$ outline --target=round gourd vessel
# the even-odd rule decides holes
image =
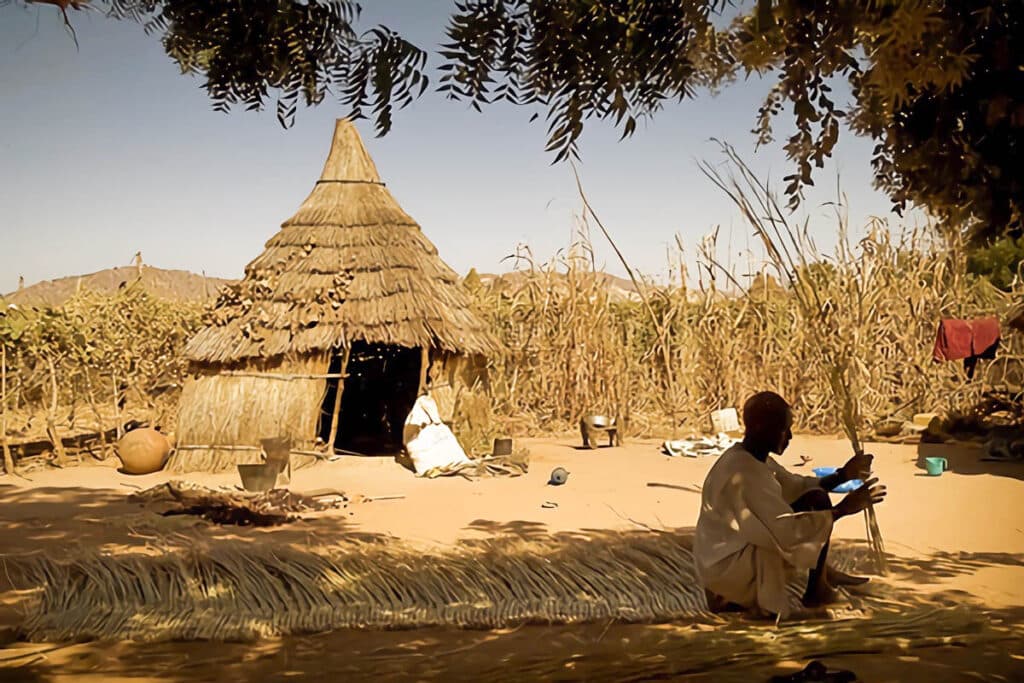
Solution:
[[[170,451],[170,443],[164,434],[152,428],[139,428],[126,433],[117,443],[116,452],[122,463],[121,469],[124,473],[137,475],[153,473],[162,469]]]

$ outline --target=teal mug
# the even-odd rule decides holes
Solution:
[[[947,459],[938,457],[929,457],[925,459],[926,470],[930,476],[941,476],[942,472],[948,469]]]

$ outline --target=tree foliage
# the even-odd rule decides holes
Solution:
[[[516,0],[505,2],[460,2],[447,30],[450,42],[444,46],[440,90],[457,99],[468,99],[477,109],[498,99],[520,104],[539,104],[548,108],[550,146],[560,160],[577,153],[577,142],[587,118],[613,119],[627,137],[635,130],[637,120],[659,111],[666,99],[693,96],[698,88],[722,80],[730,71],[731,59],[724,38],[712,25],[713,14],[724,2],[585,2],[574,0],[539,2]]]
[[[774,121],[788,108],[796,130],[783,144],[794,166],[785,190],[793,207],[837,144],[844,121],[853,132],[876,140],[872,162],[877,186],[889,194],[897,210],[919,204],[955,227],[970,227],[978,239],[1023,234],[1024,192],[1019,165],[1024,127],[1024,15],[1017,0],[467,0],[455,3],[441,55],[439,90],[480,110],[498,99],[535,108],[534,118],[544,111],[549,125],[549,148],[558,160],[578,154],[578,141],[589,119],[610,119],[627,138],[640,120],[657,114],[667,101],[693,97],[703,90],[723,88],[739,76],[758,73],[774,80],[774,86],[752,121],[759,144],[772,140]],[[355,118],[372,115],[380,135],[391,129],[393,108],[404,106],[427,88],[426,53],[384,26],[357,33],[359,5],[351,0],[94,0],[114,17],[136,19],[161,36],[167,53],[186,71],[205,75],[205,87],[219,110],[238,104],[258,110],[275,91],[280,121],[291,124],[299,97],[314,105],[332,91]],[[839,103],[833,89],[844,81],[853,98]],[[41,0],[66,8],[82,5],[61,0]]]
[[[1003,237],[984,247],[972,250],[967,259],[966,267],[969,273],[985,277],[997,287],[1005,291],[1011,291],[1020,279],[1019,273],[1021,264],[1024,260],[1024,237]]]
[[[721,87],[740,74],[758,73],[774,79],[774,86],[757,114],[755,132],[760,143],[771,141],[773,123],[788,105],[796,130],[785,142],[785,151],[796,166],[785,187],[792,207],[835,148],[844,119],[852,130],[877,140],[873,158],[876,185],[888,193],[898,211],[917,203],[955,226],[970,225],[979,237],[998,235],[1008,229],[1019,235],[1024,195],[1017,163],[1024,123],[1024,38],[1019,4],[1008,0],[784,0],[735,3],[736,17],[722,29],[711,19],[734,3],[645,0],[510,0],[461,2],[447,30],[451,41],[445,50],[448,93],[481,106],[496,99],[546,105],[550,122],[550,145],[563,157],[573,154],[586,119],[613,117],[626,136],[633,132],[636,118],[654,115],[666,99],[691,97],[699,87]],[[839,79],[848,82],[853,101],[840,104],[832,91]]]
[[[227,0],[212,2],[205,0],[95,0],[90,6],[118,19],[130,19],[141,23],[148,34],[160,35],[165,51],[184,72],[204,75],[204,86],[218,111],[225,111],[238,104],[249,110],[262,110],[275,96],[278,119],[285,128],[293,123],[300,97],[308,106],[320,103],[330,91],[357,118],[372,115],[377,131],[382,134],[390,130],[394,108],[402,108],[427,89],[429,80],[424,71],[427,54],[384,26],[377,26],[359,34],[356,29],[361,7],[353,0]],[[59,5],[64,12],[70,7],[82,9],[84,1],[72,5],[62,0],[25,0]]]

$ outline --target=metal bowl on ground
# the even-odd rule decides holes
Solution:
[[[614,419],[603,415],[587,415],[584,419],[589,426],[602,429],[610,427],[614,424]]]
[[[904,422],[899,420],[884,420],[876,424],[875,429],[876,436],[891,437],[897,436],[904,430]]]
[[[244,489],[254,492],[258,492],[267,491],[273,488],[276,481],[278,472],[273,468],[261,463],[262,464],[239,464],[237,467],[242,483]]]

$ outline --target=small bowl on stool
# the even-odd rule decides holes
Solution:
[[[264,492],[272,489],[276,482],[278,473],[275,468],[269,467],[263,463],[258,464],[239,464],[237,467],[242,483],[244,489],[253,492]]]

